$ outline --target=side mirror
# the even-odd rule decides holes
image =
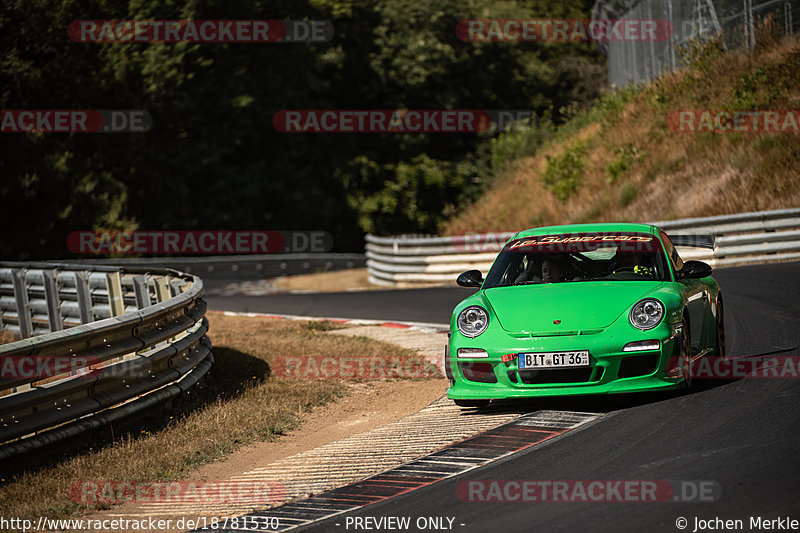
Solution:
[[[482,273],[478,270],[470,270],[465,272],[464,272],[458,276],[456,281],[457,285],[467,288],[477,288],[481,286],[483,282]]]
[[[706,277],[711,275],[713,270],[711,266],[701,261],[692,260],[684,262],[682,270],[676,272],[678,279],[697,279]]]

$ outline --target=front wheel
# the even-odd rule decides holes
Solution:
[[[717,297],[716,308],[716,355],[720,357],[726,357],[726,344],[724,323],[723,302],[721,293],[719,293]]]
[[[457,406],[467,408],[481,408],[490,404],[490,400],[472,400],[454,399],[453,401]]]
[[[681,325],[681,347],[679,363],[685,383],[687,388],[690,388],[692,384],[692,372],[691,367],[692,363],[691,350],[691,342],[689,324],[685,317],[684,318]]]

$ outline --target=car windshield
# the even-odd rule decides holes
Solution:
[[[516,239],[506,244],[493,265],[483,285],[484,289],[507,286],[549,283],[603,281],[668,281],[670,277],[660,241],[653,235],[642,233],[617,232],[613,233],[578,233],[535,236]]]

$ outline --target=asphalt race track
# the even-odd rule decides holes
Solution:
[[[475,290],[455,287],[442,288],[328,293],[304,294],[274,294],[266,296],[204,296],[210,309],[243,312],[269,313],[308,316],[368,319],[442,323],[449,323],[449,315],[455,305],[468,295],[472,294]]]
[[[559,439],[517,453],[489,465],[370,506],[307,526],[302,531],[390,531],[375,528],[375,522],[362,522],[358,529],[346,517],[411,517],[409,531],[419,531],[414,520],[420,517],[453,517],[452,530],[465,532],[510,531],[695,531],[695,519],[743,520],[741,531],[750,531],[750,517],[800,519],[800,379],[748,379],[733,381],[698,381],[690,393],[604,397],[502,403],[493,409],[522,409],[526,412],[550,409],[605,413],[603,418]],[[714,273],[724,292],[729,355],[800,355],[800,262],[724,269]],[[497,503],[463,502],[455,495],[458,483],[465,480],[662,480],[711,482],[722,490],[715,501],[642,503],[528,502]],[[253,297],[208,298],[210,309],[446,323],[453,305],[470,292],[463,288]],[[680,516],[689,521],[684,530],[675,526]],[[727,531],[717,523],[709,530]]]

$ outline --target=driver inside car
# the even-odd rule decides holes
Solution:
[[[564,281],[568,279],[568,269],[564,260],[560,257],[549,255],[541,256],[537,254],[530,254],[524,259],[522,271],[518,274],[514,280],[514,284],[539,283],[554,283]],[[576,281],[580,280],[580,277],[575,277]]]
[[[618,251],[612,261],[612,273],[615,274],[623,272],[632,272],[653,279],[653,269],[645,264],[640,254],[636,252],[624,252]]]
[[[514,284],[520,284],[528,282],[541,282],[540,272],[538,268],[537,263],[533,258],[533,254],[526,256],[524,266],[521,271],[514,280]]]
[[[552,258],[547,258],[542,263],[542,282],[549,283],[559,282],[563,280],[563,269],[559,262]]]

